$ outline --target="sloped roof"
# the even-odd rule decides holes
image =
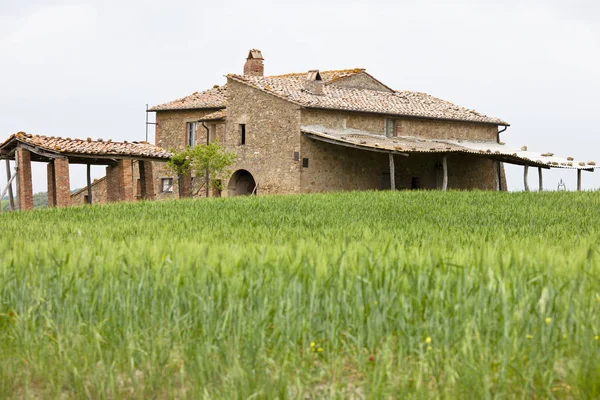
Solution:
[[[202,92],[196,92],[188,96],[155,106],[149,109],[149,111],[183,110],[190,109],[224,108],[226,105],[226,85],[221,86],[217,86]]]
[[[68,156],[72,155],[93,157],[96,156],[109,156],[133,158],[169,159],[172,154],[161,148],[146,142],[114,142],[110,140],[105,141],[101,139],[95,140],[89,138],[85,140],[48,136],[27,134],[22,131],[12,135],[2,143],[0,145],[0,158],[16,146],[18,142],[40,149],[52,154]]]
[[[185,110],[190,109],[226,108],[226,85],[216,86],[203,92],[196,92],[188,96],[155,106],[148,110],[152,111]],[[329,83],[355,75],[364,72],[364,69],[355,68],[355,69],[332,70],[328,71],[320,71],[321,77],[325,83]],[[292,82],[299,82],[304,80],[306,76],[306,72],[296,73],[272,76],[274,78],[288,80]]]
[[[198,120],[200,121],[210,121],[221,120],[226,118],[226,109],[222,109],[215,112],[208,114],[203,117]]]
[[[458,153],[479,155],[515,164],[535,166],[545,168],[564,168],[588,170],[599,168],[593,161],[586,162],[581,160],[577,161],[563,157],[523,150],[512,149],[504,145],[493,142],[483,141],[427,139],[407,136],[389,138],[383,135],[361,130],[347,128],[343,129],[330,128],[319,125],[309,125],[300,127],[302,132],[317,139],[323,139],[327,142],[370,150],[410,154],[415,153]]]
[[[237,75],[228,75],[228,77],[238,82],[243,83],[291,102],[309,108],[330,109],[424,118],[486,123],[502,125],[509,125],[508,123],[500,119],[487,116],[424,93],[407,91],[385,92],[373,90],[341,87],[334,84],[324,85],[322,95],[308,92],[304,88],[304,78],[289,79],[288,76],[278,77],[268,77]]]

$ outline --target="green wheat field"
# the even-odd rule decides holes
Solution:
[[[600,398],[600,192],[560,193],[420,192],[371,192],[151,202],[0,214],[0,398],[112,399],[131,398],[255,399],[556,398]]]

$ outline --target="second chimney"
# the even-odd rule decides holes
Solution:
[[[261,51],[256,49],[251,49],[249,52],[248,57],[244,66],[244,75],[251,76],[264,76],[264,68],[263,57]]]
[[[309,70],[305,81],[304,88],[307,92],[318,95],[323,95],[324,93],[323,89],[324,83],[318,70]]]

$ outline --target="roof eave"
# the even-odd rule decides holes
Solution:
[[[168,111],[182,111],[203,110],[214,110],[225,109],[227,105],[222,105],[224,106],[204,107],[196,107],[174,108],[156,108],[160,106],[157,106],[153,107],[145,111],[148,112],[156,112],[161,111],[159,112]]]

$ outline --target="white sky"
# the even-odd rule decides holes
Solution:
[[[279,1],[224,1],[220,3],[185,0],[78,0],[0,0],[0,141],[17,131],[66,137],[143,140],[145,135],[145,104],[156,105],[225,82],[224,74],[241,72],[249,47],[263,50],[266,74],[361,67],[394,89],[421,91],[507,121],[512,125],[500,138],[510,146],[528,145],[528,149],[600,162],[600,131],[597,121],[600,87],[600,2],[580,0],[429,1],[325,1],[306,0],[298,3]],[[562,177],[570,190],[575,188],[576,171],[544,170],[544,187],[554,189]],[[509,189],[522,190],[522,167],[507,166]],[[34,192],[46,190],[45,164],[34,163]],[[71,166],[71,188],[85,186],[85,166]],[[600,188],[600,171],[583,174],[583,188]],[[530,186],[537,187],[536,170],[530,171]],[[103,167],[93,167],[93,177],[104,176]],[[1,164],[0,187],[7,178]]]

